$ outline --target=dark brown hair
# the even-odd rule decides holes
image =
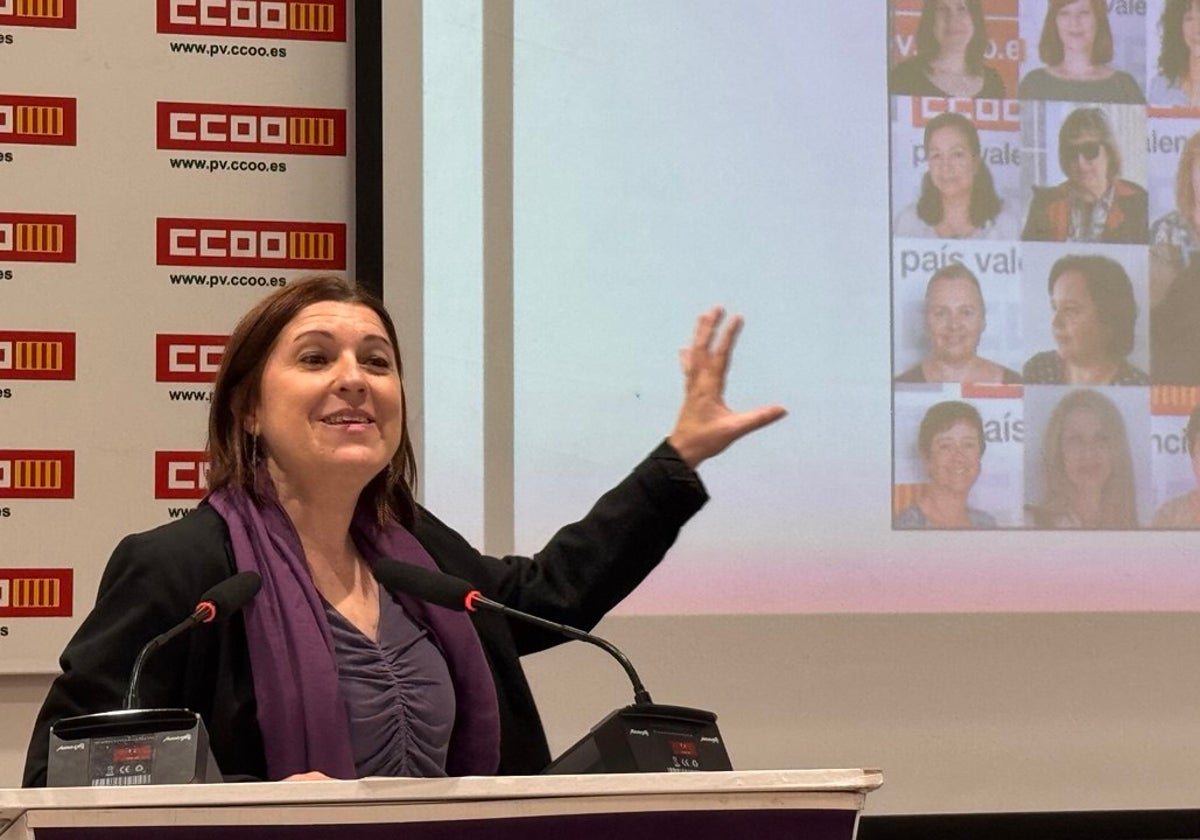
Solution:
[[[1095,254],[1083,255],[1067,255],[1060,258],[1052,265],[1048,280],[1048,292],[1052,297],[1056,281],[1067,271],[1076,270],[1084,276],[1088,292],[1096,309],[1098,322],[1105,330],[1105,348],[1114,361],[1124,360],[1133,349],[1137,308],[1130,278],[1122,265],[1109,257]]]
[[[391,317],[378,299],[338,276],[326,275],[305,278],[261,300],[239,321],[229,339],[215,381],[209,415],[207,450],[209,490],[237,487],[256,497],[254,454],[256,450],[254,436],[245,428],[244,421],[259,403],[263,371],[277,339],[288,324],[307,306],[328,301],[363,305],[373,311],[383,324],[396,356],[398,374],[404,381],[397,334]],[[411,529],[416,511],[412,491],[416,479],[415,459],[404,410],[404,388],[400,392],[402,418],[401,441],[387,468],[374,477],[363,490],[364,497],[371,499],[380,524],[396,521]]]
[[[937,435],[950,429],[960,422],[965,422],[978,433],[981,457],[986,449],[986,440],[981,417],[977,409],[970,404],[962,401],[944,401],[935,404],[928,409],[922,419],[918,433],[918,450],[923,458],[928,458],[931,453],[933,438]]]
[[[1182,28],[1185,15],[1194,5],[1198,5],[1196,0],[1168,0],[1160,20],[1161,48],[1158,65],[1163,76],[1171,83],[1177,83],[1188,73],[1190,52],[1183,38]]]
[[[966,0],[966,6],[971,17],[973,25],[973,33],[965,53],[965,63],[969,72],[976,75],[982,74],[984,66],[984,58],[988,43],[982,0]],[[917,56],[927,69],[930,61],[938,56],[940,48],[934,33],[938,0],[924,0],[916,34]]]
[[[972,225],[978,228],[997,218],[1004,204],[996,191],[993,178],[987,165],[982,159],[980,139],[976,128],[968,118],[956,112],[943,112],[929,120],[924,129],[924,147],[927,155],[932,136],[937,130],[949,128],[958,131],[966,140],[976,164],[968,206],[968,212]],[[922,181],[921,191],[917,204],[917,216],[928,225],[935,226],[943,220],[944,210],[941,194],[935,186],[927,169]]]

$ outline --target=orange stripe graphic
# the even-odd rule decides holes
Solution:
[[[60,224],[38,223],[17,223],[15,233],[17,251],[27,253],[62,253],[65,238],[64,226]]]
[[[289,257],[296,258],[328,260],[332,258],[333,250],[333,234],[296,231],[289,234]]]
[[[1200,387],[1189,386],[1156,385],[1151,388],[1151,409],[1153,414],[1188,414],[1196,405],[1200,404]]]
[[[55,106],[42,106],[20,105],[16,107],[16,127],[19,134],[50,136],[62,136],[64,132],[64,121],[63,108]]]
[[[13,461],[13,487],[17,489],[60,489],[62,485],[62,463],[57,460],[45,460],[22,459]]]
[[[15,370],[62,370],[64,365],[63,342],[37,341],[17,341],[15,345]]]
[[[329,118],[297,117],[289,117],[289,142],[298,145],[321,146],[332,146],[334,142],[334,121]]]
[[[334,28],[334,19],[332,6],[322,3],[292,3],[289,7],[289,28],[294,31],[332,32]]]
[[[16,15],[23,17],[46,18],[63,18],[63,4],[62,0],[16,0]]]
[[[61,594],[60,581],[56,579],[36,578],[14,578],[12,582],[12,589],[11,606],[19,608],[58,607],[61,601]]]

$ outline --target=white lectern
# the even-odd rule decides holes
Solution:
[[[409,840],[569,838],[583,840],[752,837],[761,840],[853,840],[866,794],[883,783],[878,770],[793,770],[767,771],[432,779],[378,778],[348,781],[11,790],[0,790],[0,840],[83,840],[90,837],[111,840],[284,840],[376,840],[399,837]]]

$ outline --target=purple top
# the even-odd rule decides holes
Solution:
[[[225,487],[211,493],[206,500],[226,522],[237,570],[259,572],[263,587],[243,612],[259,723],[262,734],[268,779],[282,779],[297,773],[319,771],[338,779],[357,776],[346,711],[335,660],[334,645],[325,608],[313,584],[298,535],[277,497],[265,465],[259,464],[256,499],[244,490]],[[479,638],[468,616],[400,595],[397,600],[420,627],[426,628],[444,657],[457,702],[444,766],[447,775],[489,775],[499,766],[500,721],[496,687]],[[436,564],[418,540],[399,524],[378,525],[372,504],[361,499],[351,527],[351,536],[365,559],[385,557],[436,570]]]
[[[354,764],[358,777],[378,776],[445,777],[446,758],[455,716],[455,695],[446,661],[423,627],[419,626],[401,606],[381,591],[378,642],[370,640],[332,606],[324,605],[333,640],[339,683],[347,711]]]

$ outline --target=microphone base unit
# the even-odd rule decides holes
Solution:
[[[648,703],[627,706],[610,713],[586,735],[548,765],[542,774],[579,774],[645,772],[695,772],[732,770],[731,762],[716,724],[716,715],[708,711],[684,707]]]
[[[51,726],[47,782],[50,787],[93,786],[97,787],[221,782],[223,778],[210,750],[208,734],[200,715],[185,709],[131,709],[64,718]]]

